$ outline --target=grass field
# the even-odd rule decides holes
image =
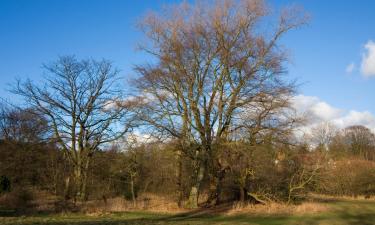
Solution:
[[[327,212],[313,214],[295,215],[243,215],[228,216],[194,212],[182,214],[160,214],[141,212],[136,212],[114,213],[94,216],[80,214],[60,215],[41,215],[35,216],[7,217],[0,217],[0,224],[8,225],[23,224],[52,224],[65,225],[69,224],[76,225],[102,224],[115,225],[142,225],[165,224],[189,225],[232,224],[265,224],[269,225],[300,224],[309,224],[344,225],[348,224],[353,225],[364,225],[375,224],[375,201],[371,200],[336,200],[325,203],[331,209]]]

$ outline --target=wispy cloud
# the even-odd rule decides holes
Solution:
[[[374,42],[371,40],[370,40],[365,44],[364,48],[364,52],[362,56],[361,69],[361,73],[366,77],[368,77],[375,76],[375,42]]]

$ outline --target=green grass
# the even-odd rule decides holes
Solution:
[[[337,224],[342,225],[356,225],[366,225],[375,224],[375,201],[355,200],[348,200],[344,201],[338,201],[325,203],[332,209],[330,211],[316,214],[308,214],[296,216],[280,215],[257,216],[253,215],[238,215],[234,216],[208,215],[207,214],[196,216],[196,214],[160,214],[141,212],[114,213],[100,216],[89,216],[81,214],[59,215],[44,215],[21,217],[0,217],[0,224],[9,225],[23,224],[28,225],[47,224],[68,225],[66,224],[79,225],[99,224],[118,225],[150,225],[157,224],[196,225],[225,224],[229,225],[236,224],[262,224],[273,225],[296,224],[294,225],[306,224],[321,225],[319,224],[333,225]]]

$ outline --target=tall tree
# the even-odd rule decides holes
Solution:
[[[329,146],[338,132],[338,130],[332,123],[328,122],[323,122],[311,128],[311,139],[312,143],[316,148],[327,151],[329,150]]]
[[[353,154],[358,155],[363,158],[367,160],[371,160],[375,159],[375,134],[372,133],[370,129],[364,126],[360,125],[354,125],[348,127],[343,130],[344,138],[346,143],[349,147],[350,150]]]
[[[38,114],[36,110],[31,108],[23,109],[3,106],[0,110],[0,138],[4,140],[17,142],[22,143],[34,143],[42,142],[48,135],[48,129],[47,122],[44,117]]]
[[[131,106],[130,101],[124,101],[123,93],[120,87],[116,87],[116,84],[119,80],[118,71],[114,69],[111,63],[105,60],[100,61],[90,60],[84,60],[80,61],[70,56],[65,57],[61,57],[55,62],[44,67],[47,73],[43,86],[35,84],[29,80],[23,82],[19,81],[14,89],[15,93],[24,97],[29,105],[33,107],[47,118],[48,123],[53,133],[53,137],[65,153],[72,164],[74,171],[73,175],[75,194],[79,199],[84,200],[87,196],[86,186],[87,180],[87,171],[89,167],[92,156],[98,148],[119,138],[131,129],[131,114],[129,110]]]
[[[242,111],[247,110],[263,101],[282,95],[287,96],[291,93],[293,85],[283,81],[282,76],[285,72],[284,64],[287,58],[285,53],[278,43],[284,33],[305,23],[305,18],[300,12],[288,10],[283,11],[272,30],[267,30],[264,25],[273,21],[269,14],[269,10],[263,1],[253,0],[244,0],[240,1],[217,1],[201,3],[194,5],[183,4],[172,8],[162,15],[152,14],[146,17],[141,26],[150,41],[150,45],[143,45],[142,49],[156,57],[156,63],[136,67],[140,77],[136,83],[143,102],[143,110],[142,119],[161,133],[180,140],[182,151],[191,157],[195,163],[194,181],[190,192],[189,203],[190,207],[197,207],[200,186],[207,171],[208,166],[214,164],[215,152],[213,146],[227,138],[228,134],[242,122],[238,118]]]

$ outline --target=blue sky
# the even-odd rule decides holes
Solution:
[[[136,28],[137,21],[149,10],[161,10],[163,5],[179,1],[161,0],[145,1],[103,0],[0,0],[0,96],[11,101],[17,101],[14,97],[6,91],[8,84],[14,82],[15,78],[29,78],[41,81],[42,70],[40,65],[53,61],[60,55],[75,55],[79,58],[93,57],[111,59],[124,75],[133,76],[132,65],[147,61],[147,56],[135,50],[135,45],[144,37]],[[375,80],[371,69],[375,68],[375,43],[372,49],[371,40],[375,42],[375,0],[364,0],[360,1],[350,0],[343,1],[335,0],[326,1],[320,0],[293,1],[285,0],[269,0],[269,4],[276,8],[293,4],[301,5],[312,16],[309,25],[289,33],[282,40],[284,46],[290,50],[292,62],[289,66],[290,77],[295,78],[302,84],[298,89],[307,110],[326,115],[332,113],[332,119],[350,117],[351,113],[362,113],[366,118],[359,118],[360,123],[372,123],[375,129]],[[367,66],[369,71],[366,76],[361,66],[364,54],[368,54]]]

